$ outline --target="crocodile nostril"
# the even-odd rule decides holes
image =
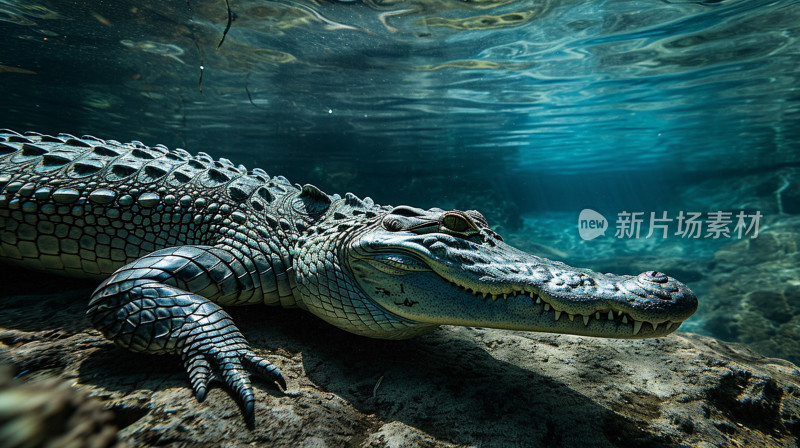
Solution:
[[[667,275],[661,272],[655,271],[648,271],[643,273],[638,276],[639,280],[654,283],[666,283],[669,279]]]

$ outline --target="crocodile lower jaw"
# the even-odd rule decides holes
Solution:
[[[558,309],[544,296],[533,292],[518,291],[505,294],[493,294],[479,291],[450,282],[453,285],[476,298],[485,302],[489,306],[498,300],[512,300],[518,297],[529,298],[535,300],[535,304],[539,309],[539,320],[541,324],[557,323],[561,320],[567,320],[575,324],[573,328],[575,334],[605,337],[634,337],[653,336],[659,333],[667,334],[679,327],[682,322],[669,321],[655,322],[634,319],[631,315],[620,310],[609,308],[595,310],[589,314],[573,313]]]

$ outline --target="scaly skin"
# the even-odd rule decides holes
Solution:
[[[344,330],[372,337],[400,339],[427,332],[439,325],[463,325],[620,338],[659,337],[674,331],[697,308],[697,299],[684,284],[653,270],[636,276],[601,274],[527,254],[503,243],[478,212],[375,205],[371,199],[325,194],[313,186],[294,187],[285,179],[203,155],[192,156],[184,150],[61,134],[56,137],[0,130],[0,259],[44,271],[103,280],[92,296],[87,313],[94,326],[115,343],[138,352],[181,355],[198,399],[204,398],[210,381],[217,376],[235,392],[249,421],[253,416],[253,396],[247,372],[257,373],[286,386],[278,369],[254,354],[222,306],[260,303],[303,308]]]

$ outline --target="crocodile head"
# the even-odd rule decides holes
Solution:
[[[364,225],[346,228],[334,238],[334,232],[323,233],[299,255],[295,268],[299,289],[308,308],[332,324],[356,333],[385,338],[404,338],[444,324],[572,334],[613,338],[639,338],[664,336],[678,328],[697,308],[697,298],[685,285],[660,272],[650,271],[635,276],[604,274],[573,267],[523,252],[504,243],[501,237],[491,230],[480,213],[473,211],[424,210],[401,205]]]

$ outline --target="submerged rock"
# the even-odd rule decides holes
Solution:
[[[753,446],[796,446],[800,440],[800,369],[787,361],[765,358],[744,347],[693,334],[678,333],[658,340],[612,340],[446,326],[428,335],[405,341],[373,340],[347,334],[302,311],[257,307],[232,310],[232,315],[259,354],[282,368],[290,387],[286,394],[269,384],[256,382],[256,417],[254,427],[248,429],[230,393],[219,387],[212,389],[203,403],[196,402],[177,358],[139,355],[117,348],[92,329],[83,312],[91,286],[44,278],[23,289],[16,287],[0,294],[0,359],[25,372],[21,379],[46,373],[69,377],[79,390],[105,401],[105,407],[113,411],[121,440],[132,445],[285,446],[421,447],[590,446],[594,447]],[[8,269],[1,276],[22,285],[27,272]]]
[[[736,181],[732,182],[724,176],[709,176],[698,182],[682,190],[678,201],[685,209],[702,210],[707,210],[711,207],[716,210],[734,211],[739,210],[760,211],[764,216],[780,214],[797,215],[800,211],[800,169],[793,167],[783,167],[772,171],[737,176]]]
[[[52,448],[68,447],[77,448],[86,447],[99,448],[121,446],[117,441],[117,430],[113,413],[104,409],[101,402],[90,397],[87,391],[74,388],[65,380],[46,375],[30,380],[13,377],[13,367],[6,365],[0,365],[0,438],[3,447],[35,447],[44,446]]]
[[[711,280],[711,286],[705,298],[714,305],[706,318],[706,327],[715,335],[725,339],[744,343],[765,355],[784,358],[800,364],[800,279],[800,216],[779,215],[766,218],[762,232],[754,239],[745,239],[720,249],[714,257],[714,267],[707,277]]]

